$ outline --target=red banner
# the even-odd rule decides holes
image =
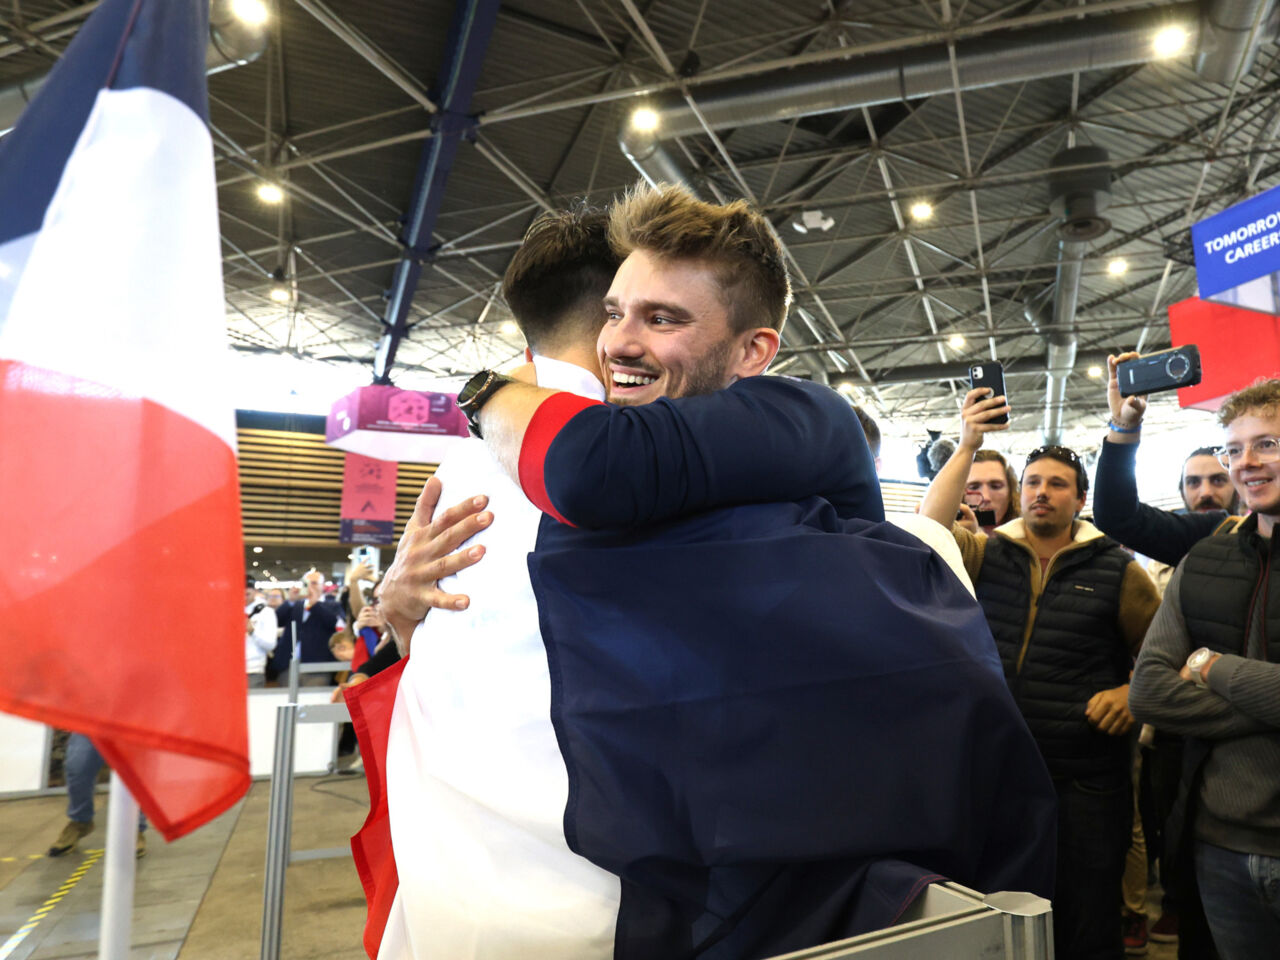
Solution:
[[[384,545],[393,543],[396,497],[397,462],[379,460],[348,452],[345,459],[341,511],[340,541],[345,544],[359,544]]]

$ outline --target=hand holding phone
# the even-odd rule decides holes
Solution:
[[[992,391],[987,398],[993,398],[1006,396],[1004,373],[1002,363],[990,361],[972,365],[969,372],[970,390],[986,387]],[[1005,424],[1009,422],[1008,411],[986,422],[990,423]]]
[[[1160,351],[1121,362],[1115,367],[1120,397],[1129,397],[1176,389],[1201,383],[1201,366],[1198,346],[1192,344]]]

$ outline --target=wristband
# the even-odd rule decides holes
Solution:
[[[1140,432],[1141,428],[1141,420],[1134,427],[1123,427],[1115,423],[1115,420],[1109,420],[1109,429],[1114,432],[1122,434],[1132,434]]]

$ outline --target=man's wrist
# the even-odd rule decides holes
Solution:
[[[1140,418],[1135,424],[1125,424],[1111,417],[1108,423],[1108,434],[1107,439],[1112,443],[1124,445],[1137,445],[1140,441],[1142,422]]]

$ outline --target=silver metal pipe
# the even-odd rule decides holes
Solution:
[[[1153,60],[1152,36],[1157,28],[1174,24],[1187,32],[1192,50],[1200,49],[1200,9],[1192,2],[1162,8],[1083,19],[968,40],[956,47],[954,65],[946,42],[920,48],[802,65],[770,73],[701,84],[695,91],[697,111],[684,99],[667,93],[644,104],[658,115],[658,125],[651,131],[636,130],[627,119],[618,137],[625,153],[649,179],[670,179],[669,175],[651,166],[661,160],[653,148],[661,141],[702,132],[700,113],[712,130],[751,125],[947,93],[957,89],[973,89],[1056,76],[1082,70],[1112,69]]]
[[[1275,10],[1275,0],[1216,0],[1207,7],[1202,29],[1204,39],[1203,50],[1196,58],[1195,69],[1205,79],[1224,84],[1232,84],[1238,74],[1244,77],[1252,68],[1259,47],[1266,34],[1274,34],[1274,24],[1268,23]]]
[[[278,706],[269,809],[264,876],[263,905],[260,957],[264,960],[280,960],[286,873],[290,855],[294,752],[298,706],[296,701]]]

